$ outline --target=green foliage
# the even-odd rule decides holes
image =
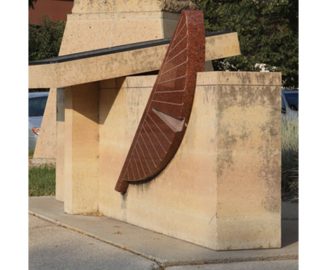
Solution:
[[[266,64],[266,69],[270,71],[278,71],[282,72],[283,78],[283,85],[286,87],[298,87],[298,0],[199,0],[194,2],[204,11],[206,31],[219,31],[228,30],[238,32],[242,55],[226,59],[214,61],[214,66],[216,70],[228,70],[235,71],[239,70],[248,71],[255,71],[260,69],[254,64]]]
[[[46,17],[41,25],[29,25],[29,61],[43,59],[58,56],[59,51],[64,29],[66,23],[61,21],[57,22],[53,22]]]
[[[53,166],[40,166],[38,167],[31,167],[29,170],[29,196],[43,196],[54,195],[55,193],[55,167]]]

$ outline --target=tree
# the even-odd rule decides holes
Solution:
[[[286,87],[298,87],[298,0],[199,0],[195,3],[204,11],[206,30],[211,31],[216,31],[229,30],[238,32],[241,50],[242,55],[226,59],[213,61],[215,70],[240,70],[255,71],[260,68],[255,64],[265,64],[268,71],[278,71],[282,72],[283,84]]]
[[[65,22],[61,21],[55,22],[47,18],[46,17],[41,25],[29,25],[29,61],[43,59],[58,56],[65,25]]]

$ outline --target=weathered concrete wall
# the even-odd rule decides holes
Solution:
[[[130,185],[128,193],[124,196],[113,190],[154,82],[156,76],[129,77],[124,81],[108,81],[100,83],[99,128],[99,191],[98,210],[105,215],[211,248],[221,250],[230,249],[279,247],[281,243],[280,212],[280,91],[281,78],[279,73],[207,72],[198,74],[197,88],[190,120],[183,142],[175,157],[165,170],[151,182],[140,185]]]
[[[69,14],[68,16],[64,35],[61,47],[61,53],[66,54],[115,46],[126,44],[158,39],[171,36],[174,30],[180,14],[174,14],[158,11],[148,12],[140,12],[104,13]]]
[[[280,89],[281,81],[280,74],[262,73],[236,73],[228,74],[216,73],[216,75],[203,74],[199,79],[198,84],[202,84],[208,97],[209,103],[214,107],[217,114],[216,136],[217,140],[216,153],[217,201],[217,249],[237,249],[281,247],[280,203],[281,199],[280,170],[281,150],[280,133]]]
[[[47,164],[51,163],[55,163],[56,151],[56,140],[53,138],[56,138],[56,93],[55,89],[50,89],[48,98],[43,117],[43,120],[41,124],[40,131],[41,131],[38,137],[34,153],[32,162],[41,164],[43,163]]]
[[[183,9],[188,8],[193,8],[196,6],[189,0],[123,0],[96,1],[90,0],[75,0],[73,12],[77,13],[92,12],[128,12],[147,11],[145,12],[154,11],[161,11],[163,10],[173,12],[179,12]]]
[[[64,201],[64,192],[65,188],[64,184],[64,169],[65,159],[64,161],[65,153],[65,127],[65,114],[64,93],[64,89],[58,88],[60,89],[55,89],[57,94],[56,104],[57,106],[56,130],[56,137],[50,138],[55,141],[56,145],[56,190],[55,194],[57,200]]]
[[[64,145],[64,208],[65,212],[83,214],[96,213],[98,209],[98,184],[99,176],[98,172],[99,144],[99,87],[98,83],[91,83],[67,88],[64,90],[65,116]]]

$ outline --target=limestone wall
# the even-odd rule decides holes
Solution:
[[[60,51],[61,55],[66,54],[84,51],[111,47],[126,44],[171,37],[175,29],[180,14],[176,14],[160,11],[150,11],[142,10],[142,11],[107,13],[103,12],[99,13],[75,13],[67,15],[67,21]]]
[[[56,155],[56,139],[55,141],[56,135],[56,93],[55,89],[50,89],[47,102],[44,113],[43,118],[41,125],[40,130],[42,134],[39,134],[35,148],[33,156],[32,162],[38,164],[36,163],[43,164],[43,163],[50,164],[48,163],[54,164]]]
[[[125,81],[113,80],[100,83],[99,126],[99,172],[98,187],[98,211],[108,216],[211,248],[221,250],[232,249],[277,247],[281,246],[280,209],[280,91],[281,78],[279,73],[206,72],[198,74],[197,88],[191,118],[182,144],[173,160],[159,176],[149,183],[140,185],[130,185],[128,193],[124,196],[113,190],[154,82],[156,76],[127,77]]]

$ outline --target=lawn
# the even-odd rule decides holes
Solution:
[[[29,168],[29,196],[40,196],[55,195],[55,168],[56,167],[47,165],[48,166],[34,166]]]

